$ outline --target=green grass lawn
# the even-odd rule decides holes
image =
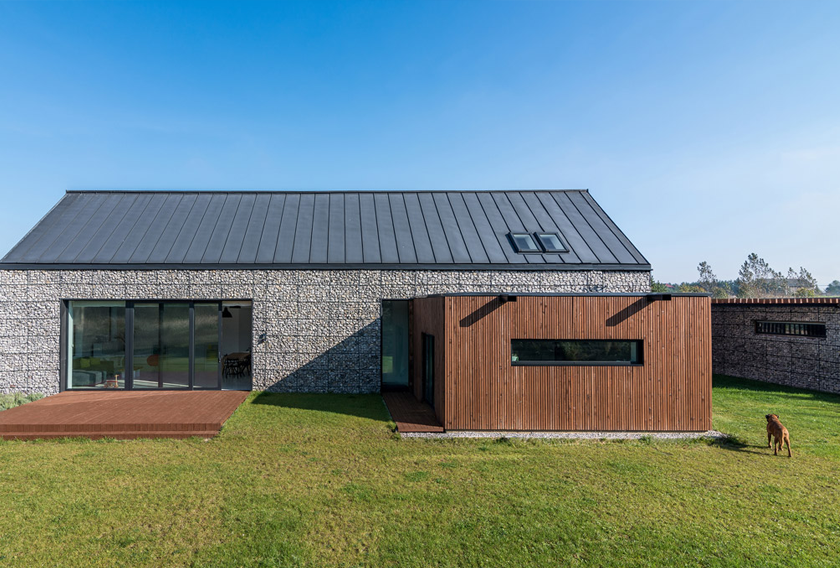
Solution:
[[[653,566],[840,566],[840,398],[716,376],[714,395],[715,428],[734,435],[734,442],[683,441],[581,442],[485,440],[399,440],[379,396],[297,395],[253,395],[228,422],[220,436],[212,441],[195,440],[0,442],[0,566]],[[764,414],[776,412],[791,432],[794,458],[776,457],[766,447]]]

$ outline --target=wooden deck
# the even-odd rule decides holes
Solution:
[[[0,412],[0,437],[4,439],[18,439],[23,440],[43,438],[82,437],[96,439],[105,437],[118,439],[212,437],[218,434],[223,424],[250,393],[241,391],[75,392],[68,391],[14,408]]]
[[[434,411],[427,403],[418,401],[411,392],[387,392],[382,395],[386,405],[393,419],[397,424],[398,431],[402,433],[435,433],[444,432],[444,429],[438,421]]]

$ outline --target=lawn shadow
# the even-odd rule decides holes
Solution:
[[[713,385],[714,389],[725,390],[743,390],[763,393],[786,394],[793,394],[807,397],[813,400],[832,403],[836,404],[840,404],[840,394],[831,393],[803,388],[793,387],[780,384],[749,379],[718,374],[713,375]]]
[[[773,456],[772,451],[764,446],[749,444],[745,443],[734,437],[729,437],[725,438],[715,438],[709,441],[709,445],[725,450],[742,453],[748,453],[766,456]],[[766,452],[760,450],[768,450]]]
[[[254,397],[250,404],[271,406],[282,408],[341,414],[383,422],[390,422],[390,417],[380,394],[317,394],[261,392]]]

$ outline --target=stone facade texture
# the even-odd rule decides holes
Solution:
[[[840,393],[840,306],[832,305],[815,306],[755,305],[718,305],[712,303],[713,373],[832,393]],[[755,333],[755,321],[802,322],[821,322],[826,324],[826,338],[762,334]]]
[[[28,392],[57,393],[60,386],[61,301],[74,299],[165,300],[171,299],[208,300],[233,299],[253,301],[253,389],[285,392],[319,392],[366,393],[380,391],[380,316],[382,299],[404,299],[433,294],[473,292],[492,293],[645,293],[650,291],[649,271],[437,271],[359,270],[60,270],[0,270],[0,392]],[[257,341],[265,333],[265,341]]]

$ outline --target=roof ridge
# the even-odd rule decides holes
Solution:
[[[576,192],[589,193],[588,189],[571,188],[563,189],[542,188],[536,189],[523,188],[521,189],[362,189],[298,190],[260,190],[238,189],[103,189],[71,189],[65,190],[65,194],[107,194],[111,193],[122,194],[142,193],[157,194],[178,194],[209,193],[222,194],[237,193],[286,194],[290,193],[299,194],[323,194],[376,193],[398,193],[402,194],[411,193],[510,193],[533,192]]]

